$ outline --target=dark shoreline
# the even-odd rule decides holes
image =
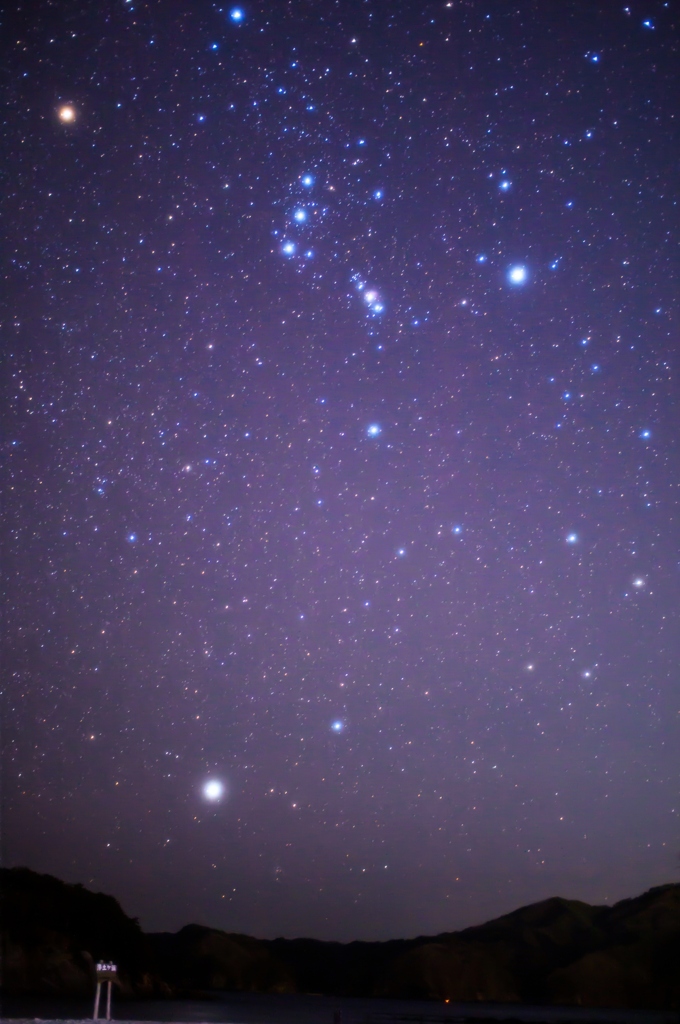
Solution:
[[[678,1014],[676,1010],[628,1009],[488,1003],[444,1003],[432,1001],[354,998],[314,995],[210,992],[199,998],[176,998],[165,1000],[119,1000],[113,1006],[113,1019],[127,1022],[205,1024],[333,1024],[339,1020],[342,1024],[509,1024],[678,1024]],[[84,1021],[91,1018],[92,1000],[18,996],[2,996],[0,1000],[0,1020],[20,1024]]]

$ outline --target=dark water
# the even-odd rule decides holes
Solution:
[[[641,1011],[548,1007],[486,1003],[456,1004],[394,1000],[335,998],[323,996],[221,993],[205,999],[131,1002],[114,1000],[112,1015],[115,1020],[130,1021],[180,1022],[210,1024],[452,1024],[463,1021],[512,1021],[527,1024],[653,1024],[680,1024],[678,1011]],[[92,1016],[92,1001],[4,997],[0,1005],[0,1020],[8,1020],[12,1023],[42,1021],[82,1021]]]

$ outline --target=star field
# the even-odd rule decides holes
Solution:
[[[678,9],[675,1],[638,4],[362,1],[157,5],[140,0],[62,7],[40,0],[15,4],[8,17],[5,220],[10,229],[4,259],[4,475],[3,858],[114,893],[147,929],[176,928],[191,920],[258,935],[382,938],[452,930],[554,894],[604,903],[673,879],[680,842],[680,599],[678,422]]]

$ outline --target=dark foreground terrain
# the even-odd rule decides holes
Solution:
[[[114,1000],[111,1017],[127,1024],[235,1024],[334,1024],[338,1021],[342,1024],[678,1024],[677,1012],[669,1010],[639,1010],[603,1008],[538,1006],[513,1003],[449,1003],[425,1001],[337,997],[292,994],[212,993],[201,999]],[[36,1024],[36,1017],[43,1024],[74,1024],[85,1021],[92,1013],[92,1000],[83,998],[4,996],[0,1005],[0,1021],[11,1020],[13,1024]]]
[[[581,902],[555,898],[525,907],[482,926],[436,936],[386,942],[341,944],[306,939],[265,941],[191,924],[176,933],[144,934],[136,920],[129,918],[114,898],[25,869],[1,869],[3,989],[6,996],[40,995],[86,997],[93,989],[93,962],[108,958],[118,963],[122,983],[118,998],[186,996],[202,992],[315,993],[336,996],[524,1003],[659,1010],[680,1008],[680,885],[665,885],[610,907],[593,907]]]

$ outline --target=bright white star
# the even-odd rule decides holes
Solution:
[[[230,17],[233,22],[237,23],[241,22],[244,18],[244,13],[242,9],[238,8],[233,8],[230,12]]]
[[[379,436],[381,432],[381,428],[379,424],[373,423],[368,426],[366,432],[371,437],[375,437]]]
[[[76,115],[75,109],[69,105],[64,105],[59,109],[58,114],[60,120],[64,123],[71,123],[75,121]]]
[[[527,268],[522,265],[517,265],[510,268],[508,272],[508,280],[514,285],[519,285],[523,284],[527,281],[528,275]]]
[[[225,785],[221,781],[214,779],[210,779],[203,786],[203,793],[205,798],[213,802],[219,801],[225,793]]]

